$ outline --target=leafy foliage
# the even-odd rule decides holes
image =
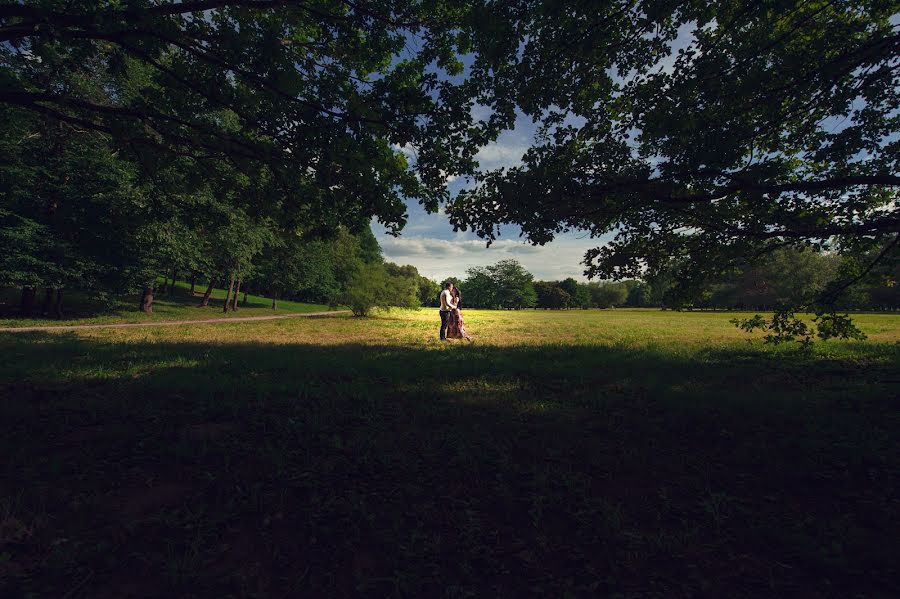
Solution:
[[[685,305],[703,301],[708,285],[740,266],[783,248],[835,249],[860,255],[883,246],[883,235],[897,233],[900,144],[894,135],[900,123],[900,42],[895,25],[896,5],[879,1],[750,3],[738,1],[633,3],[613,0],[599,3],[575,3],[559,11],[553,2],[512,2],[492,6],[504,23],[477,26],[475,36],[503,82],[494,106],[499,113],[513,105],[542,125],[520,166],[480,173],[476,187],[453,200],[447,209],[454,225],[493,240],[503,224],[517,224],[534,244],[545,244],[563,231],[584,230],[595,236],[614,234],[612,242],[586,253],[587,274],[605,279],[655,277],[674,267],[678,271],[669,288],[670,303]]]
[[[533,275],[524,269],[516,260],[508,259],[486,267],[475,267],[468,269],[466,280],[459,282],[459,287],[464,295],[465,305],[470,307],[519,309],[535,306],[538,297],[533,283]]]

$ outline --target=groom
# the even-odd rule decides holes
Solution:
[[[453,296],[452,292],[453,288],[453,283],[448,281],[444,285],[444,289],[440,295],[440,317],[441,321],[440,334],[440,340],[446,340],[446,335],[450,313],[453,307]]]

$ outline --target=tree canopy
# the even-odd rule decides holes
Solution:
[[[538,245],[572,229],[615,238],[585,255],[586,275],[606,280],[646,279],[634,302],[696,306],[737,269],[760,266],[783,249],[809,248],[842,256],[829,281],[815,279],[816,296],[784,296],[786,302],[825,312],[847,302],[857,281],[886,288],[881,301],[891,302],[900,231],[900,137],[900,36],[896,2],[869,0],[739,2],[488,0],[312,0],[304,2],[277,0],[24,0],[0,4],[0,143],[7,159],[0,165],[0,238],[20,245],[0,263],[2,282],[23,287],[23,307],[42,288],[87,287],[142,290],[142,306],[149,309],[156,276],[181,269],[239,286],[268,271],[272,286],[298,293],[305,287],[338,295],[358,272],[349,266],[329,271],[319,257],[341,261],[339,250],[310,246],[305,270],[283,265],[302,246],[352,231],[364,263],[380,261],[367,229],[374,218],[395,234],[405,225],[407,199],[434,211],[445,203],[452,225],[493,241],[509,223]],[[518,113],[538,123],[538,133],[518,166],[478,172],[478,149],[514,125]],[[476,296],[495,306],[522,307],[537,301],[531,281],[492,287],[485,283],[519,276],[478,269],[468,278]],[[564,282],[538,291],[556,306],[596,305],[588,288]],[[475,185],[451,198],[446,183],[454,176],[472,176]],[[422,301],[434,290],[420,280],[407,289]]]
[[[450,80],[462,69],[456,53],[467,51],[464,38],[452,34],[465,12],[459,2],[383,0],[361,4],[331,0],[309,2],[205,0],[179,2],[27,0],[0,6],[0,104],[80,129],[100,132],[114,140],[118,148],[152,162],[177,155],[193,159],[197,168],[212,161],[227,161],[250,177],[271,176],[308,219],[341,222],[376,217],[393,230],[404,224],[404,197],[419,200],[433,208],[447,198],[446,177],[472,171],[477,142],[487,140],[488,125],[475,124],[469,110],[474,100],[471,90]],[[400,149],[415,148],[414,171]]]
[[[900,223],[898,195],[900,164],[900,44],[895,3],[876,0],[825,2],[637,2],[609,0],[602,2],[513,2],[493,6],[502,33],[490,48],[508,101],[541,124],[539,133],[520,166],[481,173],[476,187],[451,201],[448,211],[455,226],[495,240],[501,224],[517,224],[534,244],[547,243],[561,232],[579,228],[597,236],[612,233],[615,239],[585,255],[588,275],[611,279],[635,277],[680,265],[675,284],[688,296],[706,281],[780,247],[802,246],[858,253],[896,252]]]

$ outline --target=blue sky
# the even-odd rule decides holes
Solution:
[[[569,277],[586,282],[582,261],[586,250],[600,246],[612,236],[592,239],[585,231],[559,234],[554,241],[544,246],[533,246],[520,237],[520,229],[514,225],[501,228],[501,237],[488,248],[485,241],[470,232],[454,232],[444,211],[429,215],[417,202],[407,202],[408,223],[398,238],[386,234],[384,227],[373,221],[372,226],[386,260],[400,264],[412,264],[425,276],[439,281],[449,276],[464,278],[467,269],[474,266],[485,266],[507,258],[515,258],[539,280],[559,280]],[[514,128],[505,132],[494,142],[482,148],[477,157],[482,171],[517,165],[528,148],[539,125],[519,112]],[[686,46],[693,40],[692,25],[688,24],[679,29],[679,34],[671,46],[672,54],[660,62],[660,68],[671,68],[678,50]],[[462,180],[453,180],[447,185],[453,195],[468,184]],[[407,42],[410,51],[415,52],[416,41],[411,38]],[[467,70],[470,65],[470,57],[462,56],[462,62]]]
[[[598,245],[600,241],[583,234],[562,234],[554,241],[542,247],[529,244],[519,237],[519,227],[504,227],[500,238],[487,249],[486,242],[470,232],[454,232],[443,210],[434,214],[429,214],[415,202],[407,202],[409,222],[398,238],[387,235],[384,228],[374,221],[373,228],[387,261],[415,265],[422,275],[438,280],[450,276],[465,277],[465,270],[471,267],[492,264],[502,259],[515,258],[538,279],[557,280],[569,277],[584,281],[582,260],[586,250]],[[482,148],[478,155],[481,169],[486,170],[517,165],[531,143],[536,126],[530,119],[520,115],[513,130],[505,132],[497,141]],[[458,179],[447,184],[453,195],[468,184],[463,180]]]

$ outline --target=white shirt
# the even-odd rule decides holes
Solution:
[[[440,297],[440,311],[451,311],[454,307],[454,298],[452,294],[449,289],[446,289],[441,292]]]

